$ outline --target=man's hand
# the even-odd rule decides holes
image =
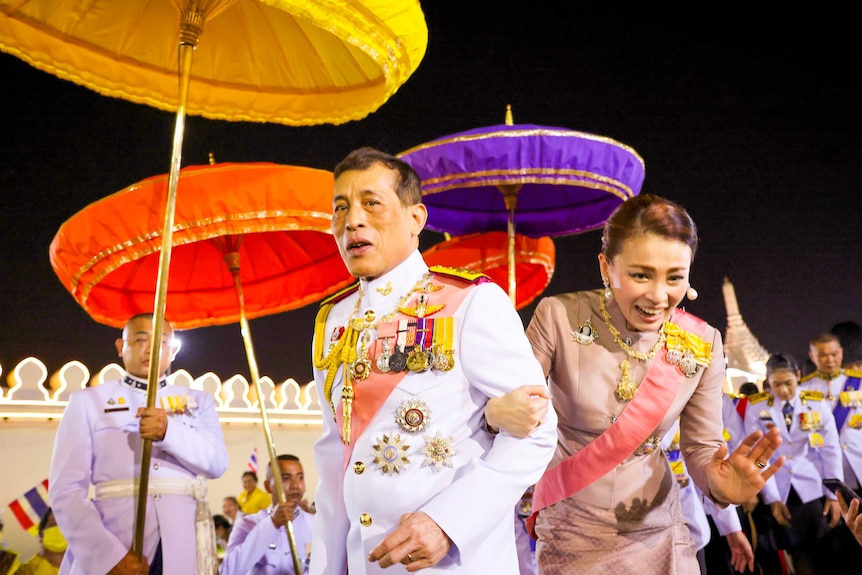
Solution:
[[[284,503],[278,503],[271,517],[274,525],[277,529],[286,525],[288,521],[293,520],[295,513],[295,505],[286,502]]]
[[[742,573],[748,571],[754,572],[754,553],[750,543],[743,531],[735,531],[726,535],[726,539],[731,552],[731,564],[734,570]]]
[[[740,505],[746,513],[752,513],[756,508],[760,501],[758,496],[757,495],[747,500]]]
[[[848,504],[840,493],[836,493],[841,511],[843,520],[853,534],[859,544],[862,545],[862,513],[860,509],[860,500],[855,498]]]
[[[149,566],[145,557],[139,560],[136,555],[129,551],[120,561],[120,562],[109,571],[107,575],[147,575],[149,571]]]
[[[139,408],[135,416],[140,418],[140,434],[142,438],[154,441],[160,441],[164,439],[168,425],[166,411],[159,408]]]
[[[826,499],[824,506],[823,513],[824,516],[828,517],[829,528],[834,528],[838,523],[842,516],[841,509],[837,500]]]
[[[316,508],[313,502],[309,502],[306,498],[302,498],[299,504],[300,508],[307,513],[312,514],[316,514]]]
[[[790,527],[791,515],[789,510],[783,502],[777,501],[769,505],[773,516],[780,525],[788,528]]]
[[[377,546],[372,550],[368,557],[369,562],[378,562],[380,567],[387,568],[398,563],[404,564],[408,572],[413,572],[428,567],[432,567],[445,557],[449,550],[451,542],[439,526],[426,514],[422,512],[412,512],[402,515],[397,527]]]
[[[535,385],[531,386],[522,386],[500,397],[488,399],[485,409],[485,416],[487,424],[494,429],[501,429],[513,436],[520,438],[526,437],[535,429],[540,426],[548,411],[550,394],[548,388],[542,385]]]

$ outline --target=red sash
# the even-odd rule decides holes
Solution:
[[[355,398],[352,405],[351,422],[351,443],[343,446],[344,460],[344,470],[348,467],[354,445],[392,392],[409,372],[392,372],[382,373],[377,369],[376,360],[382,350],[381,337],[391,337],[393,342],[399,319],[406,319],[410,317],[399,313],[394,320],[380,324],[376,341],[370,346],[369,354],[372,370],[367,379],[355,383]],[[444,304],[440,315],[452,316],[469,293],[472,283],[467,284],[460,280],[436,274],[431,279],[431,284],[445,288],[433,293],[433,304]],[[343,405],[340,401],[336,410],[336,423],[339,429],[343,429]]]
[[[534,528],[537,515],[540,510],[560,502],[589,485],[612,470],[636,450],[653,432],[662,420],[677,394],[680,386],[686,378],[676,366],[667,363],[664,353],[660,353],[651,364],[640,385],[636,395],[617,420],[599,436],[556,466],[546,471],[535,487],[532,502],[533,513],[527,520],[527,527],[532,537],[536,539]],[[685,330],[703,336],[707,323],[698,318],[679,309],[674,312],[671,321]]]

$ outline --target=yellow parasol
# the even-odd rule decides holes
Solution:
[[[188,71],[189,92],[185,113],[221,120],[270,122],[296,126],[327,123],[338,124],[363,118],[383,105],[418,67],[427,46],[427,29],[418,0],[87,0],[0,0],[0,50],[16,56],[37,68],[101,93],[172,112],[178,110],[178,66],[202,40],[194,55],[194,69]]]

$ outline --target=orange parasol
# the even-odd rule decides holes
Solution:
[[[176,212],[174,265],[170,269],[170,284],[155,281],[162,261],[159,225],[164,215],[164,197],[169,194],[167,175],[149,178],[85,207],[61,226],[49,248],[51,264],[61,281],[79,304],[96,320],[119,328],[133,315],[151,310],[156,285],[164,286],[167,315],[178,329],[239,322],[271,460],[277,465],[274,444],[264,404],[248,318],[299,308],[352,281],[330,233],[331,192],[334,182],[331,172],[269,163],[225,164],[189,167],[179,171]],[[295,566],[299,559],[290,522],[287,531]],[[140,555],[144,536],[136,530],[135,551]],[[282,485],[279,498],[285,498]]]
[[[482,232],[451,238],[437,244],[422,253],[429,265],[442,265],[479,271],[483,272],[502,288],[507,290],[509,279],[509,262],[506,232]],[[517,299],[515,303],[517,310],[527,306],[544,291],[552,278],[555,266],[555,245],[550,237],[532,238],[519,234],[514,235],[514,249],[515,275],[517,279]]]
[[[330,231],[332,173],[323,170],[261,162],[257,163],[226,163],[182,168],[179,178],[173,253],[166,302],[166,315],[177,330],[239,322],[242,314],[248,319],[299,308],[316,301],[352,280],[341,259]],[[50,261],[62,284],[95,321],[119,328],[134,314],[151,311],[161,243],[160,226],[167,186],[166,174],[145,179],[84,208],[60,226],[49,248]],[[223,261],[226,253],[236,252],[243,263],[239,276],[245,295],[244,308],[238,308],[234,276]]]
[[[153,342],[161,342],[172,247],[176,198],[186,112],[218,119],[268,121],[294,125],[340,123],[364,117],[381,106],[416,69],[427,47],[427,29],[418,0],[177,0],[154,2],[147,0],[15,0],[0,0],[0,48],[44,70],[105,94],[177,112],[154,298]],[[134,550],[141,556],[151,442],[143,441]],[[151,345],[147,407],[154,406],[160,345]],[[270,457],[279,500],[285,501],[274,450],[270,444]],[[201,54],[193,76],[192,57],[203,35],[212,39]],[[301,571],[291,537],[295,571]]]

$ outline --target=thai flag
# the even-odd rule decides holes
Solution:
[[[257,448],[255,447],[252,452],[248,464],[248,468],[257,475],[258,472],[258,465],[257,452]]]
[[[46,479],[28,491],[22,496],[10,503],[8,506],[24,530],[35,536],[38,534],[38,526],[42,517],[47,511],[49,507],[48,484],[48,479]]]

